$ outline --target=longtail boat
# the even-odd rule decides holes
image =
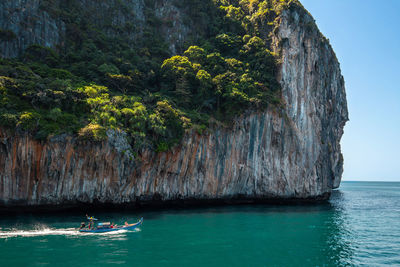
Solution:
[[[143,218],[141,218],[137,223],[131,224],[125,223],[125,225],[117,226],[119,225],[114,225],[109,222],[105,222],[97,223],[97,225],[93,226],[89,229],[81,226],[81,227],[78,232],[89,233],[101,233],[117,231],[126,230],[134,230],[139,227],[143,224]]]

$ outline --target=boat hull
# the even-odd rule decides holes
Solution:
[[[124,230],[132,231],[141,226],[143,222],[143,218],[142,218],[137,222],[138,223],[121,226],[114,228],[105,228],[89,230],[90,229],[80,229],[79,232],[86,233],[102,233],[119,231]]]

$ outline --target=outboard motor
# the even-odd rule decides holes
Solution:
[[[85,226],[86,226],[84,222],[82,222],[80,228],[81,229],[85,228]]]

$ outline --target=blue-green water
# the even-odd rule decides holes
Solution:
[[[400,266],[400,183],[343,182],[340,189],[334,192],[329,203],[310,206],[276,206],[266,205],[223,207],[157,211],[93,214],[103,219],[117,223],[132,222],[143,216],[144,224],[140,231],[94,235],[77,233],[74,228],[82,221],[82,214],[2,216],[0,220],[0,266],[105,266],[115,264],[134,266],[332,266],[355,265],[377,266],[381,265]]]

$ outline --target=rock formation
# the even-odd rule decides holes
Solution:
[[[166,152],[157,153],[150,150],[143,150],[140,156],[135,158],[129,154],[129,147],[122,132],[107,131],[108,140],[101,143],[83,143],[69,135],[56,136],[45,142],[36,141],[29,134],[0,129],[0,200],[3,206],[34,205],[54,205],[84,203],[130,204],[174,200],[214,200],[325,199],[329,197],[331,190],[339,186],[343,168],[343,159],[340,149],[340,141],[348,116],[344,82],[338,61],[328,41],[318,30],[311,15],[303,9],[298,7],[283,11],[279,18],[279,26],[273,33],[272,48],[280,54],[282,59],[278,78],[282,87],[283,109],[269,108],[262,112],[250,112],[237,118],[231,127],[216,126],[207,133],[200,135],[194,131],[186,133],[180,144]],[[37,42],[51,46],[60,42],[64,26],[43,14],[36,19],[33,31],[20,34],[20,29],[7,27],[17,33],[18,38],[0,46],[4,56],[15,56],[30,43]],[[1,4],[0,27],[5,28],[3,16],[11,16],[15,20],[22,20],[29,3],[36,9],[37,1],[5,1]],[[164,16],[177,11],[172,9],[159,9],[158,16]],[[17,17],[7,12],[19,6],[24,6]],[[175,38],[176,32],[166,32],[170,39],[179,40]],[[175,46],[171,40],[170,52],[175,52]]]

